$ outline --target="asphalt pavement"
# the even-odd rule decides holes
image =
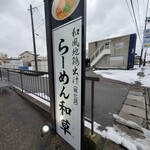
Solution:
[[[0,94],[0,150],[72,150],[73,148],[68,145],[64,140],[57,135],[54,135],[50,133],[49,135],[43,138],[41,138],[40,133],[41,128],[44,123],[49,124],[49,121],[45,118],[44,118],[42,114],[25,100],[21,97],[15,92],[9,89],[10,90],[3,90]]]
[[[101,130],[105,129],[106,126],[113,126],[114,122],[115,124],[115,119],[113,118],[113,114],[119,114],[120,111],[126,98],[130,88],[130,85],[128,84],[117,81],[104,78],[97,75],[91,70],[87,71],[86,72],[86,76],[95,77],[99,78],[100,80],[99,82],[95,82],[94,89],[94,121],[95,121],[101,125]],[[91,117],[91,83],[90,81],[86,81],[85,100],[85,116],[89,118]]]
[[[48,123],[49,125],[49,121],[45,118],[44,118],[42,114],[25,100],[17,94],[11,90],[7,90],[0,93],[0,130],[0,150],[49,150],[47,149],[56,150],[70,150],[74,149],[70,146],[62,139],[57,135],[50,134],[42,139],[40,136],[40,130],[43,124]],[[119,114],[120,111],[123,105],[127,103],[126,99],[130,90],[131,86],[128,84],[117,81],[112,80],[103,78],[95,74],[91,71],[87,71],[85,76],[91,76],[100,78],[100,82],[95,82],[95,90],[94,113],[94,119],[97,123],[101,124],[101,130],[108,126],[112,126],[115,122],[112,115],[115,114]],[[86,81],[86,91],[85,112],[86,116],[90,118],[91,106],[91,102],[90,104],[91,98],[91,85],[90,81]],[[149,93],[150,95],[150,89],[148,89]]]

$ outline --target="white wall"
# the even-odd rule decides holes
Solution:
[[[23,66],[23,64],[21,60],[10,60],[8,64],[7,62],[5,65],[6,68],[12,68],[17,69],[22,66]]]
[[[38,61],[37,63],[38,67],[38,71],[48,71],[48,65],[47,60],[41,60],[43,61]],[[35,70],[35,62],[33,61],[32,60],[30,70]]]

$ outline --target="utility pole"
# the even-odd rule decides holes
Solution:
[[[36,7],[32,8],[32,5],[30,5],[30,7],[29,11],[30,9],[31,19],[32,30],[33,42],[34,55],[35,61],[35,70],[38,71],[37,60],[36,48],[35,39],[34,26],[33,18],[33,14],[32,9],[33,9]]]
[[[146,62],[147,49],[147,47],[145,53],[144,57],[143,68],[145,66]]]
[[[143,38],[142,45],[140,58],[139,67],[141,67],[142,63],[142,58],[144,46],[144,42],[146,29],[147,22],[145,18],[145,24],[144,29]]]
[[[142,47],[141,52],[140,58],[139,67],[141,67],[142,63],[142,58],[144,46],[144,42],[146,29],[147,23],[149,23],[150,21],[150,17],[146,17],[145,22],[144,32],[143,37]]]

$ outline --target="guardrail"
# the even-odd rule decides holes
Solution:
[[[48,76],[48,72],[40,72],[24,70],[13,69],[1,68],[0,71],[1,80],[6,80],[12,83],[14,86],[19,87],[22,91],[23,92],[27,92],[31,94],[35,95],[47,101],[50,101],[49,84],[48,80],[49,80]]]
[[[22,90],[22,94],[23,92],[27,92],[37,96],[45,100],[46,101],[50,102],[50,98],[49,100],[50,95],[49,84],[49,77],[48,72],[40,72],[24,70],[15,69],[1,68],[0,69],[0,79],[2,80],[6,80],[10,82],[12,84],[18,88],[18,87]],[[90,119],[85,117],[85,120],[91,123],[91,133],[93,136],[94,126],[94,83],[97,81],[99,81],[99,78],[93,77],[87,77],[84,79],[91,81],[91,117]]]
[[[91,81],[91,118],[90,119],[85,117],[85,120],[91,123],[91,135],[95,134],[94,133],[94,85],[95,81],[99,81],[99,78],[93,77],[86,77],[86,81],[87,80]]]

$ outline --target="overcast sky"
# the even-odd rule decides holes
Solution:
[[[9,57],[16,57],[24,51],[33,51],[32,35],[31,28],[30,14],[29,10],[30,4],[39,9],[33,9],[34,19],[35,32],[38,36],[36,34],[36,41],[37,53],[43,56],[47,56],[46,47],[45,28],[44,19],[43,0],[0,0],[0,52],[6,52]],[[129,34],[136,33],[136,29],[130,14],[125,0],[87,0],[87,42],[86,46],[90,42],[109,38]],[[135,11],[140,32],[141,36],[144,28],[144,24],[145,12],[147,0],[133,0]],[[139,50],[141,45],[138,39],[137,51]],[[140,2],[138,7],[137,2]],[[149,11],[148,13],[149,17],[150,15]],[[129,2],[131,0],[126,0]],[[131,4],[129,7],[131,8]],[[140,19],[140,24],[139,22]]]

